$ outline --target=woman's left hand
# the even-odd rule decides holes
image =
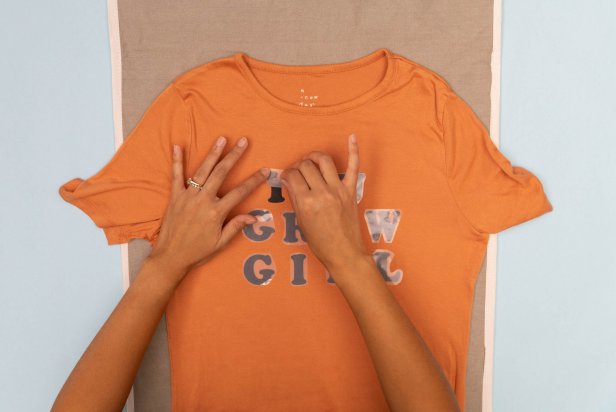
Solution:
[[[227,175],[243,154],[249,142],[244,136],[219,162],[226,140],[222,135],[217,144],[212,145],[204,161],[191,179],[202,185],[202,190],[191,186],[185,187],[183,172],[183,159],[181,149],[174,153],[173,162],[173,177],[171,198],[164,217],[159,238],[149,257],[168,269],[175,283],[179,283],[185,274],[195,267],[203,264],[213,255],[226,246],[230,240],[248,224],[257,222],[253,215],[241,214],[228,218],[230,211],[257,188],[261,184],[267,180],[269,169],[265,168],[256,171],[237,186],[220,198],[217,193]]]

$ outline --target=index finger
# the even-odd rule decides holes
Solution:
[[[348,138],[348,165],[346,170],[345,175],[342,181],[346,187],[353,191],[357,189],[356,188],[359,170],[359,153],[357,141],[355,134],[351,134]]]
[[[229,211],[243,200],[255,190],[262,182],[266,181],[270,174],[270,168],[262,168],[254,173],[240,184],[223,196],[217,203],[227,212]]]

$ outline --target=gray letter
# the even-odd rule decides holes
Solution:
[[[275,231],[273,217],[271,212],[265,209],[258,209],[247,212],[257,218],[257,222],[253,224],[245,226],[242,231],[246,237],[250,240],[254,242],[258,242],[266,240],[270,238]],[[261,229],[261,233],[256,233],[255,226]]]
[[[291,254],[292,263],[291,264],[292,279],[291,284],[294,285],[303,285],[307,283],[304,273],[306,255],[302,253]]]
[[[296,222],[296,213],[293,211],[289,212],[282,212],[285,222],[285,235],[283,239],[283,243],[288,244],[304,244],[306,243],[302,233],[299,227]],[[301,241],[297,239],[296,233],[300,233]]]
[[[275,273],[275,269],[269,268],[261,268],[258,272],[261,276],[260,278],[256,276],[255,272],[255,268],[257,261],[263,261],[267,265],[273,266],[271,256],[266,254],[255,254],[248,257],[244,262],[243,269],[244,275],[249,282],[255,285],[266,285],[270,283]]]

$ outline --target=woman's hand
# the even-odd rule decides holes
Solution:
[[[145,260],[136,277],[112,313],[86,350],[64,384],[52,407],[52,411],[121,410],[126,401],[141,361],[175,288],[190,268],[203,262],[222,247],[253,217],[249,215],[234,216],[223,228],[223,222],[230,210],[260,184],[270,172],[266,169],[264,174],[258,171],[220,199],[215,196],[228,172],[245,150],[247,142],[245,138],[217,164],[225,143],[224,137],[220,144],[214,146],[193,178],[198,183],[204,185],[202,190],[192,187],[184,188],[182,150],[174,150],[172,194],[161,228],[160,236],[149,257]]]
[[[249,177],[241,184],[230,191],[222,198],[217,198],[217,193],[225,178],[233,166],[244,152],[248,143],[246,138],[242,137],[235,146],[222,160],[218,162],[226,142],[222,135],[213,146],[200,167],[191,179],[203,186],[201,190],[190,185],[185,187],[183,172],[183,157],[180,147],[174,147],[172,192],[171,197],[161,228],[159,237],[149,257],[156,259],[165,266],[179,269],[170,272],[185,274],[193,268],[204,263],[214,254],[223,247],[241,230],[247,225],[256,221],[253,215],[247,214],[236,215],[223,225],[231,209],[250,194],[260,184],[266,181],[270,172],[268,168],[261,169]]]
[[[353,134],[348,141],[349,156],[347,169],[342,182],[339,178],[335,165],[329,156],[320,152],[312,152],[280,173],[280,178],[287,188],[296,213],[298,224],[309,246],[331,275],[354,315],[372,359],[384,394],[391,411],[460,411],[455,394],[440,366],[421,336],[387,286],[372,257],[366,250],[361,240],[356,194],[359,163],[358,147]]]
[[[354,134],[348,138],[348,164],[344,177],[341,181],[331,156],[318,151],[311,152],[281,172],[280,177],[288,191],[295,211],[298,224],[310,248],[333,276],[333,269],[359,258],[370,256],[362,242],[356,197],[359,163],[358,145]]]

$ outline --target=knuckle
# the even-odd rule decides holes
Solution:
[[[213,159],[217,158],[218,155],[213,149],[206,154],[205,160],[204,158],[204,163],[208,161],[212,161]]]
[[[317,161],[321,161],[325,160],[330,157],[325,153],[320,151],[316,151],[314,157]]]
[[[318,204],[318,203],[315,198],[311,195],[304,195],[306,196],[302,196],[299,200],[304,208],[310,210],[311,210],[315,209]]]
[[[239,157],[244,151],[244,147],[243,147],[236,145],[235,145],[233,149],[229,152],[228,156],[237,157]]]
[[[269,178],[268,177],[262,174],[260,170],[259,170],[255,172],[254,172],[251,178],[250,180],[249,178],[249,183],[253,184],[257,184],[261,182],[262,180],[266,180]],[[271,177],[271,173],[270,171],[270,175]]]
[[[245,184],[239,186],[234,190],[236,195],[239,197],[245,197],[250,191],[247,185]]]
[[[288,180],[290,174],[291,175],[293,173],[294,169],[293,167],[289,167],[285,169],[279,174],[279,177],[282,179]]]
[[[189,199],[190,205],[193,210],[200,210],[204,207],[203,204],[206,200],[206,197],[199,194],[195,196],[193,196]]]
[[[246,190],[252,190],[258,186],[261,182],[266,180],[267,179],[264,175],[259,172],[257,172],[247,179],[246,180],[243,185]]]
[[[312,165],[313,164],[312,160],[308,159],[302,159],[300,162],[300,167],[308,167]]]
[[[227,170],[228,170],[225,164],[225,163],[222,162],[215,166],[211,173],[211,176],[215,178],[222,178],[227,174]]]
[[[214,207],[210,207],[212,208],[208,208],[205,212],[205,217],[206,219],[216,221],[220,219],[222,215],[221,211],[218,208]]]
[[[325,191],[321,196],[321,200],[323,203],[330,204],[337,202],[338,198],[332,193],[328,191]]]
[[[212,153],[208,153],[200,165],[197,172],[200,172],[204,170],[207,170],[207,167],[215,162],[216,157]]]
[[[349,189],[345,186],[341,184],[337,188],[337,194],[339,198],[345,199],[351,196],[351,193],[349,193]]]
[[[219,158],[217,157],[215,153],[209,153],[206,157],[202,164],[202,167],[206,170],[211,169],[213,165],[215,167],[217,163]]]

